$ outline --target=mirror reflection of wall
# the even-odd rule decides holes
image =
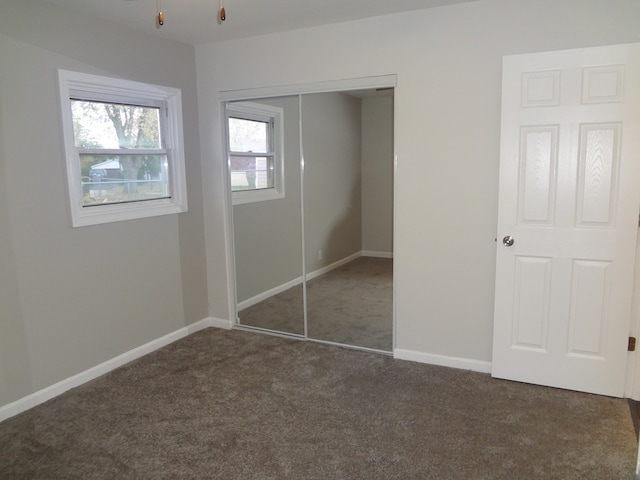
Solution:
[[[305,157],[304,192],[305,255],[307,278],[307,310],[308,336],[313,339],[386,351],[392,351],[392,312],[393,152],[393,97],[388,93],[383,96],[372,92],[306,94],[302,99],[303,141]]]
[[[242,326],[304,336],[310,339],[388,352],[392,351],[393,313],[393,89],[375,90],[309,94],[229,103],[238,108],[259,104],[282,109],[284,176],[284,197],[256,202],[241,203],[234,201],[233,216],[238,321]],[[237,183],[248,183],[241,172],[245,165],[231,173]],[[300,171],[301,159],[301,141],[304,158],[304,174]],[[237,164],[244,165],[239,154]],[[306,313],[303,296],[306,292]],[[304,240],[304,270],[302,265]]]

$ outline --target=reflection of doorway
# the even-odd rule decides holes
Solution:
[[[284,131],[284,195],[279,200],[252,203],[234,203],[232,208],[237,327],[270,331],[322,341],[388,352],[393,349],[393,259],[393,89],[354,89],[348,81],[342,92],[338,81],[336,92],[306,93],[281,97],[255,95],[238,97],[238,92],[233,92],[233,106],[249,101],[253,104],[263,102],[283,109]],[[313,293],[330,292],[332,281],[349,304],[337,305],[339,295],[328,293],[323,297]],[[288,214],[274,213],[289,204]],[[384,77],[383,87],[390,87],[391,77]],[[328,317],[320,318],[317,313],[331,311]],[[297,101],[297,109],[288,109]],[[366,272],[372,272],[368,281]]]
[[[393,172],[393,90],[378,90],[372,89],[352,92],[326,92],[302,96],[302,131],[304,158],[304,204],[305,268],[307,284],[307,330],[309,338],[388,351],[392,351]],[[373,261],[360,262],[365,258]]]

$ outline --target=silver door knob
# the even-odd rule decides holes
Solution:
[[[515,241],[513,237],[509,235],[508,235],[504,237],[503,237],[502,241],[503,245],[509,247],[513,245]]]

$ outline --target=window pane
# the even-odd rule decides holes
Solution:
[[[167,155],[124,155],[118,156],[96,155],[80,155],[83,196],[83,206],[95,205],[157,199],[170,197],[169,184],[167,178]]]
[[[251,120],[229,117],[229,132],[230,150],[236,152],[245,152],[266,153],[269,151],[268,138],[268,132],[269,122]]]
[[[75,144],[76,148],[102,148],[107,149],[130,148],[160,148],[161,144],[159,121],[159,108],[143,106],[75,100],[71,100]]]
[[[231,183],[232,191],[250,190],[274,188],[274,180],[273,157],[260,157],[238,156],[233,155],[230,160],[231,166]]]

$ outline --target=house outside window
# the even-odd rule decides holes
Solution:
[[[252,102],[228,103],[227,110],[228,151],[231,190],[234,204],[246,203],[284,198],[284,180],[282,146],[282,109]]]
[[[182,212],[186,210],[186,184],[184,174],[184,163],[180,90],[75,72],[59,71],[62,114],[69,193],[73,226],[80,226]]]

